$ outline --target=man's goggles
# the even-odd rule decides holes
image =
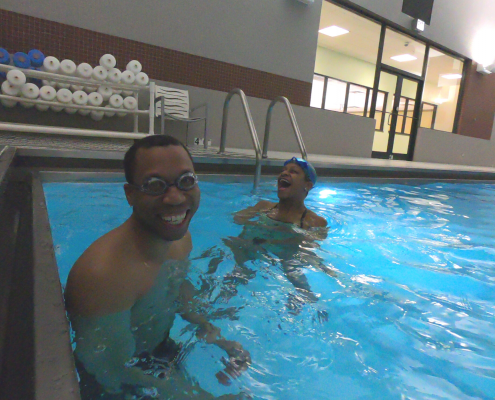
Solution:
[[[162,179],[157,177],[151,177],[145,180],[142,185],[132,185],[142,192],[149,195],[156,196],[165,194],[169,187],[176,186],[180,190],[184,191],[188,191],[192,189],[197,185],[198,179],[196,175],[192,172],[188,172],[178,177],[172,185],[168,183]]]

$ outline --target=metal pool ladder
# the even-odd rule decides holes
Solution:
[[[270,104],[267,111],[264,139],[262,157],[267,158],[269,138],[270,132],[272,111],[277,102],[281,102],[285,104],[287,112],[289,116],[301,153],[303,159],[307,161],[307,154],[306,150],[296,119],[293,109],[289,101],[286,97],[280,96],[274,99]]]
[[[226,145],[226,135],[228,116],[229,106],[231,98],[237,93],[240,97],[241,101],[248,125],[256,156],[256,164],[253,191],[256,191],[259,185],[261,170],[261,161],[262,157],[261,148],[256,130],[245,94],[241,89],[237,88],[231,91],[227,96],[224,103],[220,147],[218,154],[224,154]]]

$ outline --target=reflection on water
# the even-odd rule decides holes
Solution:
[[[329,219],[329,230],[324,241],[305,236],[305,232],[293,232],[294,243],[274,245],[254,238],[267,239],[256,230],[247,232],[233,222],[232,214],[263,199],[274,200],[273,184],[264,184],[258,196],[249,195],[251,183],[222,185],[201,181],[202,204],[191,226],[194,246],[190,279],[207,305],[206,311],[225,336],[238,341],[251,352],[252,364],[249,370],[227,389],[210,378],[223,367],[216,350],[197,341],[186,323],[177,318],[171,334],[175,340],[186,344],[183,365],[191,379],[199,382],[202,388],[216,395],[245,392],[255,399],[493,399],[495,390],[495,186],[486,184],[425,183],[414,181],[408,184],[367,184],[326,181],[310,192],[306,205]],[[85,246],[123,219],[120,188],[100,185],[74,185],[70,188],[48,183],[45,187],[62,279]],[[107,223],[92,234],[89,227],[88,214],[102,213]],[[102,190],[106,195],[104,211],[97,204],[89,205],[89,198],[98,199]],[[68,192],[77,199],[75,208]]]

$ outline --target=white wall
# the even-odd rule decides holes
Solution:
[[[488,167],[495,168],[495,120],[492,133],[491,140],[486,140],[439,131],[421,128],[419,129],[414,154],[413,161],[477,166]]]
[[[376,65],[331,50],[320,46],[317,47],[315,66],[315,73],[317,73],[335,78],[373,88]]]
[[[319,20],[322,0],[316,0],[312,5],[307,6],[295,0],[93,0],[0,0],[0,8],[28,15],[92,30],[234,64],[309,82],[312,78]]]

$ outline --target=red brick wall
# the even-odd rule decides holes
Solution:
[[[458,127],[458,133],[462,135],[489,140],[493,129],[495,114],[495,74],[487,75],[482,75],[476,71],[477,65],[474,61],[467,69],[464,92],[462,100],[461,111]]]
[[[279,96],[286,96],[293,104],[310,106],[311,83],[285,77],[253,69],[131,40],[21,14],[0,9],[0,47],[6,48],[9,52],[28,51],[34,48],[41,50],[46,56],[50,55],[61,59],[70,59],[77,63],[87,62],[94,66],[98,64],[100,56],[109,52],[117,58],[117,68],[124,69],[128,61],[136,59],[142,63],[144,72],[154,79],[227,92],[234,88],[242,88],[248,96],[269,99]]]

